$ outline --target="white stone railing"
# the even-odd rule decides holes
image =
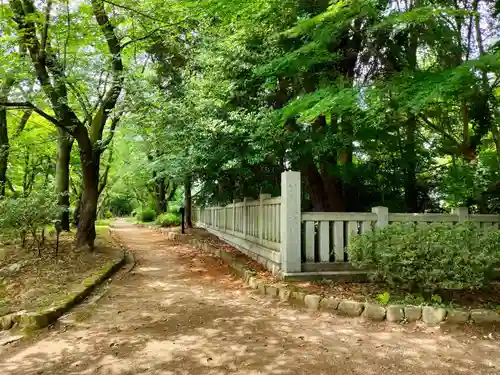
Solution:
[[[297,273],[344,269],[349,263],[345,250],[354,236],[397,223],[412,222],[421,223],[444,222],[453,223],[469,221],[476,223],[481,228],[494,226],[499,229],[500,215],[470,215],[467,208],[462,207],[453,210],[451,214],[405,213],[390,213],[386,207],[373,207],[371,213],[301,212],[301,196],[300,172],[286,171],[281,176],[281,197],[272,198],[268,195],[261,195],[259,200],[246,199],[222,207],[194,208],[194,218],[197,225],[205,228],[240,249],[274,272],[285,276]]]

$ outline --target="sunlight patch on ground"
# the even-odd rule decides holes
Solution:
[[[161,271],[162,269],[163,268],[155,267],[140,267],[136,269],[138,270],[136,271],[144,272],[148,272]]]

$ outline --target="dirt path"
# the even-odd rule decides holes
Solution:
[[[62,375],[91,374],[114,375],[137,374],[160,375],[175,374],[198,375],[247,374],[407,374],[500,374],[500,343],[495,333],[488,338],[476,332],[454,332],[411,326],[366,323],[360,320],[310,313],[268,300],[247,289],[213,258],[182,246],[174,246],[158,233],[120,222],[116,230],[136,256],[137,264],[133,271],[112,283],[108,292],[98,303],[75,315],[87,318],[82,321],[67,319],[65,323],[30,340],[11,347],[4,347],[0,353],[0,374],[53,374]]]

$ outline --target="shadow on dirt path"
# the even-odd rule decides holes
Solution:
[[[185,246],[174,245],[158,233],[121,221],[116,224],[117,234],[135,255],[137,264],[133,271],[111,283],[107,294],[96,303],[79,312],[81,319],[69,319],[50,330],[42,332],[34,338],[10,347],[2,347],[0,354],[0,375],[52,374],[56,375],[97,374],[107,375],[158,374],[214,375],[225,374],[364,374],[500,374],[500,342],[496,339],[486,339],[476,332],[453,331],[449,332],[412,325],[403,326],[384,323],[378,324],[299,310],[255,294],[230,274],[228,269],[216,259]]]

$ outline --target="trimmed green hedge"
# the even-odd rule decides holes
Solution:
[[[136,213],[138,214],[136,216],[139,221],[144,222],[152,222],[154,221],[156,217],[156,213],[155,210],[148,208],[144,208],[140,211]]]
[[[156,224],[163,226],[161,227],[166,227],[177,226],[181,225],[181,219],[179,215],[174,213],[167,213],[160,215],[156,220]]]
[[[500,261],[500,231],[490,228],[483,229],[472,223],[468,222],[454,225],[442,223],[428,224],[421,224],[409,223],[389,226],[380,230],[354,237],[347,249],[351,261],[354,266],[363,269],[373,271],[373,278],[378,281],[383,281],[391,286],[412,291],[418,291],[444,289],[468,289],[479,288],[489,283],[494,277],[494,270]]]

